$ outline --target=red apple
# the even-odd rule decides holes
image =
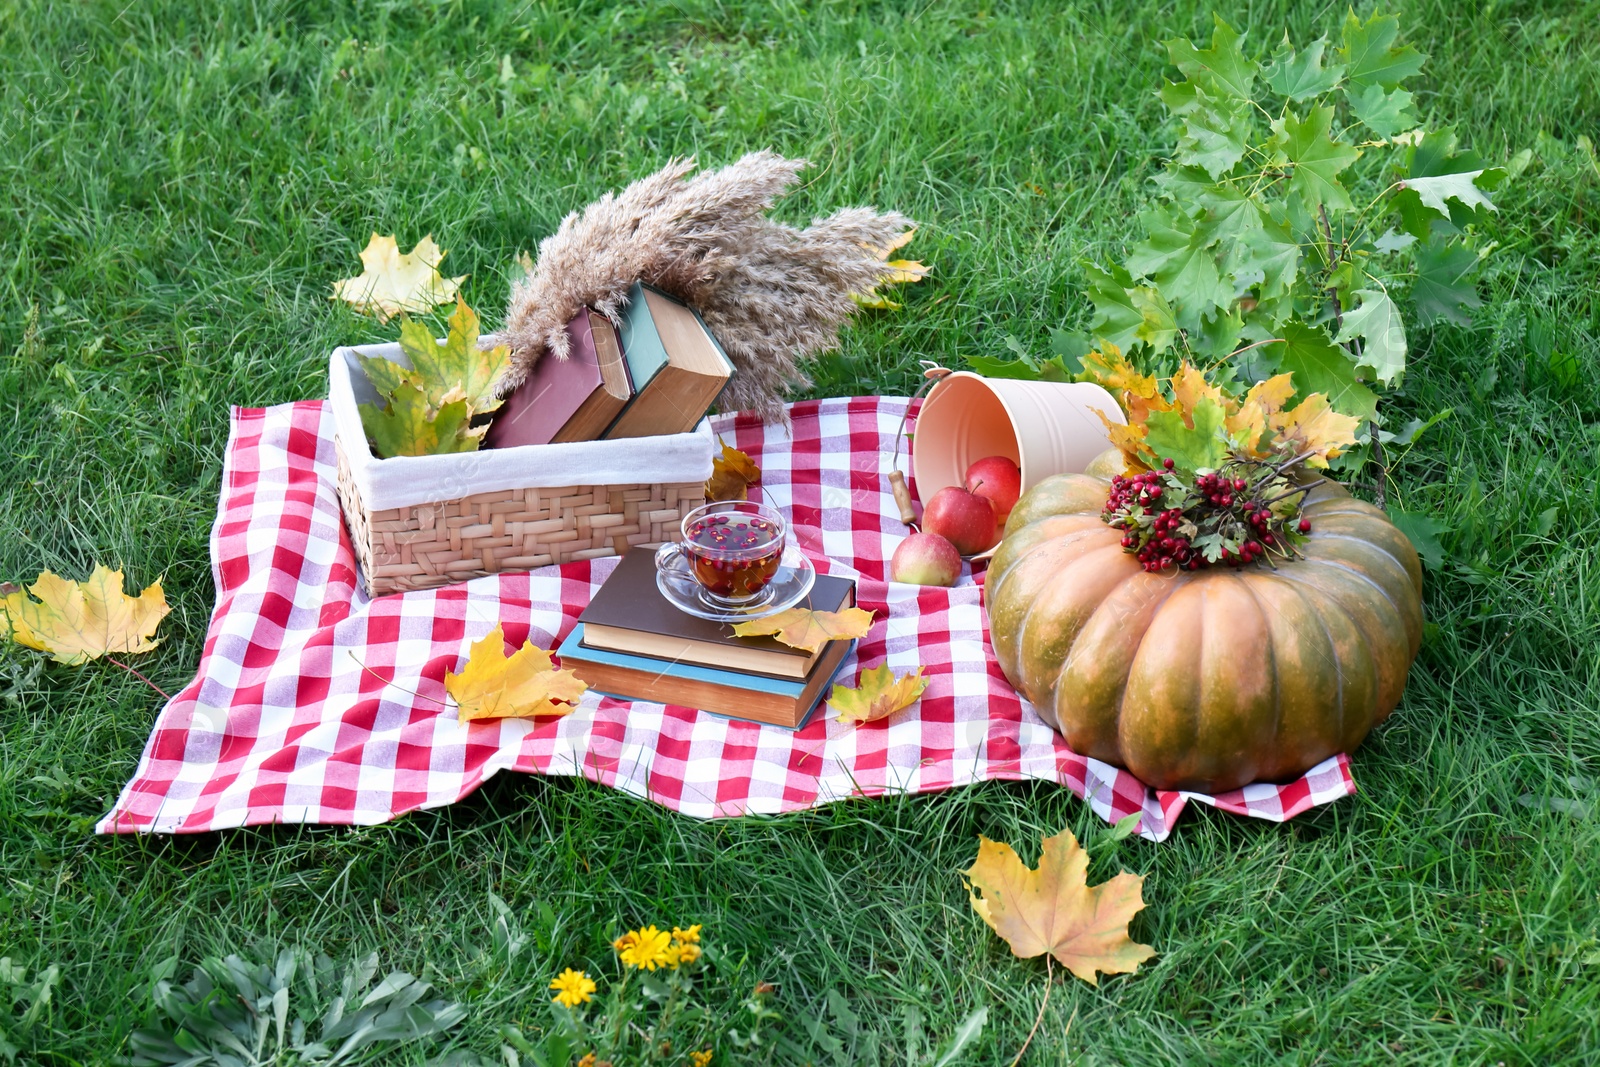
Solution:
[[[961,555],[970,555],[984,551],[994,544],[999,530],[993,505],[986,497],[977,495],[962,487],[946,486],[938,491],[925,506],[922,525],[926,532],[937,534],[949,540]]]
[[[994,455],[979,459],[970,465],[965,474],[965,486],[970,492],[988,498],[994,507],[998,524],[1003,527],[1021,494],[1021,474],[1019,466],[1007,456]]]
[[[945,538],[936,534],[924,532],[913,532],[896,547],[890,562],[890,577],[893,581],[919,585],[952,586],[960,574],[961,558],[953,544]]]

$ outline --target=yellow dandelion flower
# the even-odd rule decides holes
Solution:
[[[667,932],[658,930],[654,924],[623,935],[630,943],[618,950],[621,962],[627,966],[654,971],[668,962],[667,948],[671,943],[671,935]]]
[[[612,942],[614,950],[620,953],[627,949],[633,943],[635,935],[631,931],[620,936]]]
[[[673,939],[681,944],[699,943],[700,939],[701,924],[695,924],[687,929],[673,928],[672,933]]]
[[[682,950],[683,946],[675,943],[668,945],[664,951],[664,965],[670,968],[676,970],[680,963]]]
[[[713,1057],[713,1052],[710,1048],[703,1050],[691,1053],[691,1060],[694,1067],[708,1067]]]
[[[698,944],[688,943],[674,946],[679,963],[692,963],[702,955],[702,949]]]
[[[598,989],[596,983],[583,972],[567,968],[549,984],[549,988],[558,992],[553,1001],[570,1008],[589,1002],[592,994]]]
[[[590,1051],[583,1056],[578,1062],[577,1067],[595,1067],[596,1061],[596,1057],[594,1052]]]

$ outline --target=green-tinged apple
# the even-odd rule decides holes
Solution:
[[[952,586],[960,575],[961,559],[954,545],[947,539],[937,534],[925,532],[913,532],[896,547],[890,561],[890,579],[897,582],[931,586]]]
[[[975,494],[960,486],[946,486],[935,493],[924,509],[922,525],[926,532],[937,534],[949,540],[961,555],[966,556],[986,551],[997,541],[1000,529],[993,504],[985,497]]]
[[[964,480],[966,488],[973,493],[987,498],[993,506],[998,524],[1003,527],[1021,494],[1021,472],[1017,464],[1007,456],[995,455],[977,460],[968,467]]]

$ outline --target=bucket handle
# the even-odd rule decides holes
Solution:
[[[906,409],[901,418],[896,435],[892,469],[888,476],[902,521],[906,526],[914,526],[916,520],[912,498],[903,473],[899,468],[900,453],[902,441],[906,436],[906,424],[911,412],[911,405],[935,385],[954,372],[932,361],[922,360],[924,381],[908,400]]]

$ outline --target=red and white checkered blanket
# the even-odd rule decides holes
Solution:
[[[718,431],[762,466],[764,491],[792,517],[792,534],[820,571],[857,577],[859,604],[877,612],[870,632],[842,668],[842,683],[886,661],[896,672],[922,668],[930,682],[919,704],[873,724],[840,724],[822,710],[799,732],[728,719],[686,708],[587,695],[572,714],[555,720],[458,723],[441,680],[499,620],[510,643],[555,648],[615,564],[614,558],[488,577],[444,588],[371,600],[361,591],[336,492],[331,416],[322,401],[235,411],[211,545],[217,598],[197,676],[161,711],[132,781],[97,828],[102,832],[189,832],[284,821],[364,825],[457,801],[501,769],[589,778],[699,818],[792,811],[855,796],[940,790],[988,779],[1043,779],[1066,785],[1109,822],[1140,812],[1139,834],[1162,841],[1190,798],[1235,813],[1278,821],[1354,792],[1346,758],[1338,755],[1288,785],[1256,785],[1219,796],[1149,790],[1128,772],[1072,752],[1005,680],[991,654],[979,587],[967,573],[952,590],[887,583],[884,564],[903,535],[887,480],[905,399],[868,397],[796,403],[789,430],[735,415],[716,419]]]

